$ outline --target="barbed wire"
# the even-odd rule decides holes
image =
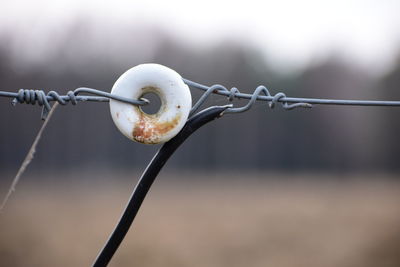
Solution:
[[[271,94],[267,87],[261,85],[256,88],[252,94],[242,93],[235,87],[228,89],[225,86],[217,84],[210,86],[205,85],[186,79],[182,80],[189,86],[205,92],[203,94],[193,106],[191,110],[190,115],[194,114],[207,99],[211,94],[215,94],[227,97],[230,102],[236,99],[249,99],[248,103],[241,107],[235,107],[232,105],[226,109],[224,113],[235,113],[244,112],[250,109],[256,101],[266,101],[271,109],[275,107],[277,103],[281,104],[282,108],[289,110],[296,108],[310,108],[314,105],[335,105],[358,106],[375,106],[400,107],[400,101],[364,100],[332,99],[288,97],[283,92],[279,92],[274,95]],[[23,104],[37,104],[43,107],[41,118],[46,119],[48,113],[51,109],[50,101],[56,101],[62,105],[70,104],[75,105],[79,102],[89,101],[96,102],[107,102],[111,99],[138,106],[144,106],[151,102],[144,98],[136,99],[132,99],[120,96],[92,88],[81,87],[72,91],[68,91],[66,95],[61,95],[55,91],[50,91],[46,94],[44,90],[21,89],[17,92],[0,91],[0,97],[6,97],[13,98],[12,103],[14,106],[18,103]],[[84,93],[95,95],[78,95]]]

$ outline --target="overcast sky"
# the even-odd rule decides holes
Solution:
[[[17,34],[33,30],[36,41],[55,28],[61,29],[77,17],[83,18],[113,27],[124,25],[147,24],[160,27],[177,36],[181,41],[203,46],[227,38],[245,41],[261,49],[266,56],[273,59],[278,67],[289,67],[295,69],[333,54],[339,54],[349,61],[362,66],[375,69],[379,72],[389,69],[400,50],[400,0],[339,0],[331,1],[313,0],[291,1],[287,0],[269,1],[218,1],[214,0],[186,1],[173,0],[163,1],[119,1],[47,0],[26,1],[16,0],[2,0],[0,4],[0,30],[15,31]]]

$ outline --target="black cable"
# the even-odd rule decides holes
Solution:
[[[153,158],[145,170],[134,189],[130,199],[119,221],[104,247],[99,254],[93,265],[95,267],[102,267],[107,266],[113,256],[123,240],[129,229],[145,197],[158,174],[169,158],[184,141],[194,132],[202,126],[211,121],[221,116],[228,106],[222,107],[211,107],[200,112],[188,120],[181,132],[172,139],[163,145]]]

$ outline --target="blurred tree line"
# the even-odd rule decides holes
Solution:
[[[0,90],[15,91],[20,88],[31,89],[57,90],[61,93],[83,86],[109,91],[118,77],[130,67],[147,62],[156,62],[173,68],[184,77],[208,85],[218,83],[230,87],[235,86],[243,92],[251,92],[260,84],[264,84],[274,93],[282,91],[288,96],[303,97],[400,100],[400,59],[390,73],[378,79],[366,72],[348,64],[339,57],[333,55],[321,63],[311,65],[300,73],[273,71],[273,62],[269,62],[261,52],[247,44],[230,40],[216,44],[204,46],[192,44],[178,40],[159,30],[151,28],[137,28],[116,32],[93,33],[89,25],[77,23],[69,29],[47,39],[47,46],[35,60],[30,60],[25,54],[35,55],[35,46],[30,47],[31,51],[19,50],[19,44],[24,40],[16,38],[12,33],[2,33],[0,45]],[[264,103],[258,103],[252,110],[242,114],[228,115],[200,130],[174,155],[170,167],[178,169],[231,169],[303,171],[312,170],[351,171],[398,171],[400,167],[398,163],[400,123],[398,119],[400,108],[323,106],[316,106],[310,110],[297,109],[292,111],[284,111],[278,105],[273,111]],[[39,170],[57,169],[66,171],[78,168],[116,168],[124,170],[142,169],[159,146],[147,146],[131,142],[120,134],[114,125],[109,114],[108,103],[79,103],[58,108],[42,139],[32,168]],[[40,107],[27,105],[10,106],[10,99],[0,98],[0,170],[14,170],[21,162],[40,126]],[[224,104],[228,102],[225,98],[213,96],[209,104]],[[195,99],[201,94],[194,89],[191,93]],[[234,105],[244,105],[247,101],[239,100]]]

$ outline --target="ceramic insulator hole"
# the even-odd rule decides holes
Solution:
[[[140,106],[141,111],[149,115],[152,115],[158,113],[161,107],[162,102],[161,101],[160,97],[155,93],[151,92],[146,92],[148,93],[144,93],[140,98],[144,98],[150,101],[150,103],[146,105],[142,106]]]

